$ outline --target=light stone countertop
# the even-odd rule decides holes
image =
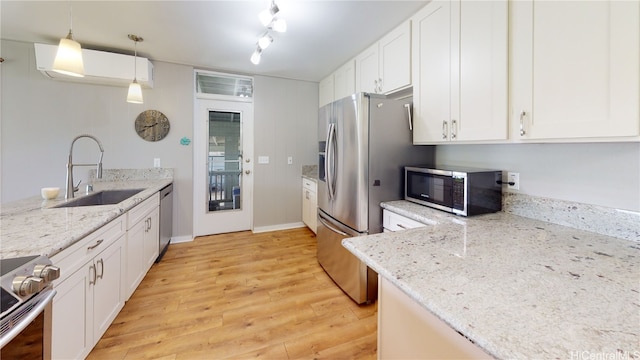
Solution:
[[[493,214],[464,218],[404,201],[382,203],[382,207],[429,225],[423,228],[345,239],[342,244],[379,274],[392,282],[427,310],[470,339],[494,357],[504,359],[579,358],[583,356],[617,356],[621,358],[640,358],[640,244],[630,241],[500,212]]]
[[[2,205],[0,216],[0,259],[34,255],[44,255],[50,257],[73,244],[123,214],[161,189],[172,182],[173,178],[94,182],[94,192],[117,189],[144,189],[143,191],[120,203],[113,205],[87,206],[67,208],[54,208],[52,207],[65,202],[63,188],[56,200],[43,200],[39,197],[33,197]],[[81,191],[76,194],[76,199],[82,196]]]
[[[302,177],[305,178],[318,182],[318,165],[303,165],[302,168]]]

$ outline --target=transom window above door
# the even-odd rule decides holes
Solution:
[[[210,97],[223,98],[244,101],[252,101],[253,93],[253,79],[249,77],[198,70],[195,74],[196,97]]]

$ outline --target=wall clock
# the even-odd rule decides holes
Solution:
[[[146,110],[138,115],[135,121],[135,131],[144,140],[153,142],[158,141],[166,137],[170,129],[170,123],[167,117],[159,111],[155,110]]]

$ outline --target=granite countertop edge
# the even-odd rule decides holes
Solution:
[[[54,207],[71,200],[64,200],[64,194],[60,194],[55,200],[44,200],[35,196],[3,205],[0,215],[0,230],[2,237],[0,252],[0,259],[36,255],[53,256],[95,231],[119,217],[173,182],[172,178],[161,179],[130,180],[124,181],[103,181],[94,183],[94,193],[104,190],[139,189],[144,189],[139,193],[117,204],[111,205],[89,206],[62,208]],[[82,196],[76,194],[76,199]]]
[[[571,351],[588,351],[615,352],[615,346],[632,354],[640,354],[639,330],[627,325],[640,322],[638,268],[638,245],[633,242],[504,213],[489,214],[471,218],[464,218],[404,201],[380,204],[386,209],[425,224],[423,228],[344,239],[342,245],[383,277],[395,285],[422,306],[495,358],[550,357],[571,357]],[[481,274],[475,274],[455,252],[462,251],[451,243],[457,244],[464,228],[465,250],[472,254],[480,253],[486,258],[492,257],[491,249],[482,249],[483,246],[495,246],[505,262],[505,282],[510,281],[519,291],[509,289],[498,281],[488,281],[489,286],[499,284],[496,293],[488,294]],[[534,328],[530,335],[520,334],[521,328],[511,332],[498,330],[500,326],[509,327],[509,322],[503,319],[493,326],[484,311],[500,311],[503,299],[482,303],[483,299],[501,295],[512,302],[509,306],[523,309],[523,314],[535,315],[541,313],[540,319],[514,318]],[[590,303],[587,299],[575,300],[577,310],[569,309],[560,301],[565,295],[536,294],[543,300],[535,302],[536,290],[555,289],[561,293],[564,288],[581,291],[574,283],[592,278],[602,282],[582,284],[584,291],[608,290],[614,293]],[[569,317],[587,310],[596,311],[603,307],[595,301],[610,301],[612,308],[625,315],[610,318],[610,324],[601,319],[594,321]],[[556,311],[568,310],[568,314],[558,314],[549,328],[568,331],[553,340],[549,337],[553,331],[534,330]],[[480,239],[486,234],[495,238],[497,232],[510,229],[511,233],[501,239],[484,242]],[[519,267],[519,261],[524,262],[522,278],[513,274],[514,265]],[[440,262],[438,266],[422,266],[425,259]],[[565,256],[551,254],[579,249]],[[606,330],[611,323],[618,324],[621,328]],[[469,262],[488,263],[469,256]],[[584,343],[585,338],[598,339],[598,335],[602,340]],[[511,243],[521,243],[521,248],[514,248]],[[461,299],[457,309],[452,303],[456,302],[457,298]],[[503,275],[497,270],[487,275]],[[618,266],[618,270],[610,270],[611,264]],[[429,278],[443,276],[439,282]],[[617,339],[623,343],[607,344]],[[566,269],[579,269],[574,274]],[[463,306],[466,301],[474,306]],[[530,310],[531,306],[538,307],[536,311]],[[583,255],[590,250],[591,257]],[[504,255],[513,250],[514,255]],[[538,277],[530,275],[539,272]]]

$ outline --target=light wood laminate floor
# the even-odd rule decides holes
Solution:
[[[316,237],[308,228],[290,230],[256,234],[246,232],[200,237],[189,243],[172,244],[160,263],[154,265],[108,330],[89,355],[88,359],[246,359],[253,358],[276,359],[376,359],[377,304],[358,306],[338,288],[318,264],[316,257]]]

